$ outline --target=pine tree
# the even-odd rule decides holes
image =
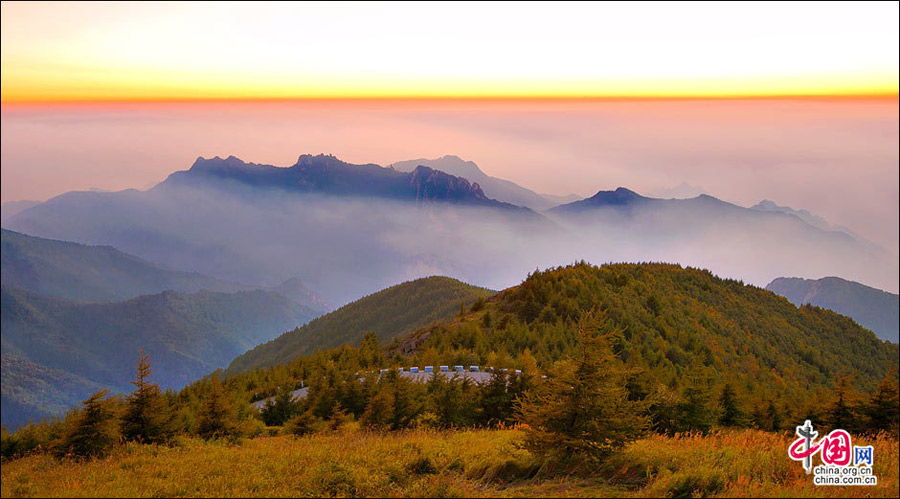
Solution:
[[[393,416],[390,427],[394,430],[398,430],[412,427],[416,419],[421,413],[423,409],[423,404],[422,404],[424,388],[421,384],[415,383],[405,378],[400,377],[396,372],[391,371],[386,378],[386,382],[392,386],[394,399]]]
[[[136,380],[132,382],[136,389],[128,397],[126,408],[121,423],[121,430],[123,438],[127,441],[133,441],[157,444],[166,442],[173,434],[171,410],[161,393],[158,385],[149,381],[149,377],[152,372],[150,357],[141,349],[136,372]]]
[[[284,424],[284,431],[289,434],[297,436],[303,436],[315,431],[315,428],[319,421],[312,412],[310,409],[294,416]]]
[[[872,432],[885,431],[891,433],[896,437],[900,431],[900,389],[898,385],[897,370],[895,369],[883,378],[865,406],[867,417],[867,429]]]
[[[293,393],[287,386],[279,388],[274,399],[267,402],[261,411],[260,415],[264,423],[268,426],[282,426],[299,411],[299,406],[293,399]]]
[[[383,349],[381,347],[379,339],[375,332],[367,332],[361,341],[359,352],[360,360],[359,364],[361,368],[367,368],[376,367],[382,365],[385,361]]]
[[[362,423],[368,427],[374,429],[385,429],[390,428],[394,417],[394,412],[395,398],[391,387],[383,384],[380,388],[370,400],[362,417]]]
[[[767,420],[770,425],[768,429],[771,431],[779,431],[782,425],[781,414],[774,402],[775,401],[770,401],[767,411]]]
[[[745,414],[738,404],[737,395],[733,387],[730,383],[726,383],[722,390],[719,400],[719,406],[721,410],[721,414],[719,418],[719,424],[723,426],[743,426],[745,423]]]
[[[54,451],[58,456],[89,457],[99,457],[107,454],[112,448],[118,439],[117,425],[111,403],[107,396],[110,390],[102,390],[92,395],[86,400],[82,402],[83,406],[68,429],[62,436]]]
[[[581,318],[577,326],[581,352],[571,361],[561,363],[539,393],[532,392],[519,403],[520,420],[527,425],[525,447],[539,455],[548,454],[559,459],[580,458],[597,462],[642,435],[647,425],[645,402],[629,400],[625,384],[628,372],[615,357],[610,343],[622,331],[612,331],[605,325],[604,316],[593,310]],[[598,334],[602,329],[608,332]]]
[[[223,385],[217,378],[213,378],[210,389],[199,412],[197,431],[198,435],[206,439],[219,438],[236,434],[236,422],[228,395]]]
[[[508,391],[509,377],[506,373],[495,372],[487,383],[483,385],[480,401],[482,423],[489,426],[495,426],[511,417],[514,411],[514,400]]]
[[[696,377],[692,377],[683,391],[681,399],[676,408],[678,431],[693,431],[698,430],[702,432],[708,432],[716,420],[716,412],[712,405],[712,395],[702,379]]]
[[[853,376],[842,376],[838,380],[834,389],[834,401],[825,413],[825,423],[832,429],[836,429],[855,430],[857,417],[855,403],[856,395],[852,388]]]

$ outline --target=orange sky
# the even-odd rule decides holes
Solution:
[[[740,3],[454,4],[113,3],[3,2],[2,9],[2,103],[146,100],[397,98],[748,97],[787,96],[898,95],[898,3]]]

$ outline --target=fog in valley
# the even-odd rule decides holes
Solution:
[[[7,218],[6,228],[43,237],[110,246],[161,264],[250,285],[273,286],[295,277],[336,307],[399,282],[430,275],[444,275],[496,290],[518,284],[532,271],[583,260],[595,263],[630,261],[665,261],[706,268],[721,276],[739,279],[760,286],[782,275],[822,276],[836,275],[897,292],[898,261],[883,249],[844,233],[817,229],[791,215],[750,210],[707,197],[624,207],[610,206],[568,211],[556,208],[545,213],[434,202],[417,203],[379,198],[301,193],[222,182],[192,184],[165,182],[147,191],[71,192]]]

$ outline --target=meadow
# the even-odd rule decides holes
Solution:
[[[2,463],[2,497],[114,497],[255,496],[502,497],[546,496],[551,497],[681,497],[699,496],[806,497],[897,497],[900,486],[898,476],[898,441],[884,436],[854,440],[855,445],[872,444],[875,449],[874,469],[879,481],[874,487],[816,487],[799,463],[789,460],[786,450],[793,436],[756,430],[722,430],[703,435],[652,436],[633,442],[595,469],[563,469],[541,464],[544,460],[518,447],[524,433],[519,429],[483,430],[413,430],[390,433],[364,432],[353,422],[336,432],[303,436],[277,435],[231,442],[182,437],[171,447],[129,443],[118,447],[109,457],[87,461],[60,460],[42,452]]]

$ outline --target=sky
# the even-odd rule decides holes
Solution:
[[[751,3],[668,2],[656,3],[336,3],[214,3],[2,2],[2,102],[47,101],[348,97],[707,96],[863,94],[897,94],[898,81],[898,6],[897,2]]]
[[[588,195],[622,185],[650,195],[683,185],[748,207],[763,199],[811,211],[898,252],[898,17],[898,3],[521,3],[456,4],[210,3],[105,3],[2,2],[1,95],[2,105],[1,201],[42,200],[73,189],[147,188],[174,171],[188,168],[197,156],[236,155],[248,161],[288,166],[302,153],[331,153],[347,161],[385,164],[406,159],[454,154],[478,163],[484,171],[543,193]]]

